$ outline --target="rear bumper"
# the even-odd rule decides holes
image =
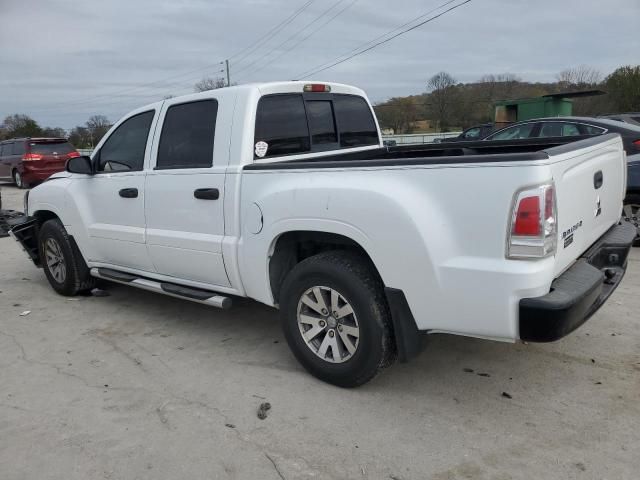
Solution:
[[[626,222],[613,227],[604,235],[581,257],[566,271],[552,283],[550,292],[544,296],[521,299],[519,303],[519,320],[520,338],[525,341],[538,342],[549,342],[562,338],[580,326],[599,309],[618,286],[626,271],[628,254],[636,235],[636,228]]]

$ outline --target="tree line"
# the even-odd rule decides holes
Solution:
[[[27,115],[23,114],[14,114],[6,117],[0,127],[0,140],[13,138],[30,137],[44,137],[67,138],[77,148],[93,148],[110,128],[112,124],[106,116],[102,115],[94,115],[90,117],[84,125],[77,126],[68,131],[59,127],[42,127],[33,119]]]
[[[498,101],[541,96],[547,94],[594,89],[606,91],[606,95],[578,98],[573,99],[573,115],[592,116],[601,114],[640,111],[640,65],[620,67],[606,76],[596,69],[586,66],[571,68],[558,73],[555,82],[535,83],[524,81],[513,74],[487,74],[475,82],[460,83],[448,72],[440,72],[432,76],[426,83],[424,93],[403,97],[395,97],[374,106],[381,127],[393,129],[395,133],[411,133],[417,130],[424,131],[427,123],[430,130],[445,132],[494,121],[494,103]]]
[[[596,69],[586,66],[571,68],[558,73],[555,82],[535,83],[524,81],[512,73],[483,75],[477,82],[459,83],[448,72],[438,72],[427,81],[424,93],[403,97],[395,97],[374,106],[381,128],[392,128],[395,133],[411,133],[417,130],[424,131],[426,122],[430,130],[444,132],[493,121],[495,101],[532,97],[575,90],[598,89],[605,91],[606,95],[573,99],[573,114],[590,116],[607,113],[640,111],[640,65],[620,67],[606,77]],[[68,131],[58,127],[42,127],[32,118],[23,114],[14,114],[6,117],[0,127],[0,139],[27,137],[66,137],[76,148],[93,148],[113,124],[103,115],[92,115],[84,125],[77,126]],[[225,87],[227,82],[222,78],[204,77],[194,85],[194,91],[199,92]]]

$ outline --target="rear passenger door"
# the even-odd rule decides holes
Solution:
[[[159,136],[152,154],[152,167],[146,178],[146,239],[148,252],[157,272],[167,276],[213,286],[230,286],[223,261],[222,248],[225,229],[223,204],[225,175],[228,159],[231,106],[225,111],[225,103],[213,97],[187,102],[182,99],[165,101],[161,114],[161,122],[158,127]],[[220,121],[227,114],[229,121]]]

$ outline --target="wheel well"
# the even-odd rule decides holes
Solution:
[[[37,219],[39,227],[47,221],[53,219],[58,219],[59,217],[54,213],[50,211],[46,210],[40,210],[35,212],[33,216]]]
[[[295,266],[303,260],[322,252],[332,250],[346,250],[359,253],[368,260],[374,273],[380,276],[372,260],[362,246],[353,240],[345,236],[333,233],[310,231],[291,231],[281,235],[277,240],[270,258],[269,269],[269,278],[274,301],[278,304],[280,290],[286,276]]]

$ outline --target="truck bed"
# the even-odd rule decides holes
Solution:
[[[308,167],[319,168],[327,168],[344,167],[348,161],[349,166],[368,167],[402,165],[446,164],[471,163],[486,163],[543,160],[552,155],[597,144],[616,136],[616,133],[596,136],[557,137],[498,141],[483,141],[440,143],[386,147],[358,152],[319,156],[312,158],[273,162],[262,161],[244,167],[248,170],[291,169]]]

